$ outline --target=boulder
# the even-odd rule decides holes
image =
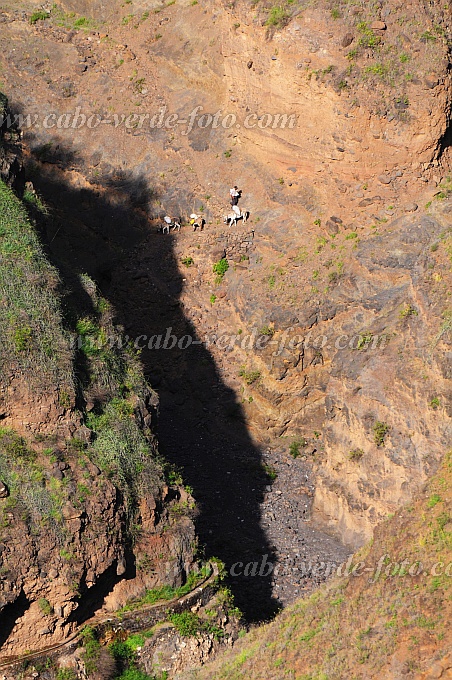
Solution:
[[[330,219],[330,220],[327,221],[325,225],[329,235],[331,236],[335,235],[339,232],[339,228],[337,224]]]
[[[386,30],[387,26],[385,22],[383,21],[373,21],[370,26],[370,27],[372,30],[381,31]]]
[[[390,175],[386,174],[382,174],[378,176],[378,180],[383,184],[387,185],[391,183],[392,179]]]
[[[352,33],[348,32],[343,37],[340,44],[344,48],[348,47],[353,41],[354,40],[354,36]]]
[[[0,482],[0,500],[9,496],[9,491],[5,483],[1,481]]]
[[[436,87],[438,83],[438,80],[437,76],[433,75],[428,75],[424,78],[424,82],[425,86],[429,89],[432,89]]]

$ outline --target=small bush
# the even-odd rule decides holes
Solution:
[[[118,676],[116,680],[167,680],[168,676],[166,672],[163,673],[159,676],[150,676],[144,672],[137,668],[129,668],[124,671]],[[197,4],[197,0],[193,0],[195,1],[190,4]]]
[[[90,626],[86,626],[81,632],[81,637],[84,649],[82,656],[88,676],[98,670],[97,663],[99,659],[101,650],[101,645],[97,638],[95,630]]]
[[[362,34],[359,40],[359,45],[363,47],[373,49],[379,45],[382,39],[379,36],[375,35],[371,28],[368,26],[366,22],[360,22],[357,26],[358,31]]]
[[[440,407],[440,399],[437,397],[435,397],[430,401],[429,405],[432,409],[436,409]]]
[[[247,371],[245,367],[244,366],[240,369],[239,374],[239,376],[242,377],[247,385],[251,385],[259,379],[261,375],[260,371],[257,370],[253,371]]]
[[[33,13],[30,17],[30,24],[34,24],[38,22],[38,21],[42,21],[47,19],[51,16],[50,15],[47,11],[42,10],[38,10]]]
[[[71,668],[60,668],[57,673],[56,676],[56,680],[77,680],[77,675],[75,670]]]
[[[435,507],[438,503],[442,501],[442,498],[438,495],[440,494],[435,493],[430,497],[427,504],[428,508],[432,508]]]
[[[354,449],[349,452],[348,456],[350,460],[355,461],[360,460],[364,454],[364,451],[361,449]]]
[[[307,446],[307,442],[305,438],[302,437],[292,442],[289,447],[289,451],[290,455],[294,458],[297,458],[300,454],[300,448],[303,448]]]
[[[410,316],[417,316],[418,314],[417,310],[411,305],[407,304],[400,310],[399,315],[400,318],[406,318]]]
[[[222,258],[222,259],[215,263],[214,262],[213,268],[213,272],[217,275],[217,279],[221,281],[224,276],[226,272],[229,268],[229,264],[227,259],[226,258]]]
[[[192,612],[187,611],[177,614],[177,613],[170,615],[170,620],[180,634],[184,637],[191,637],[196,635],[201,629],[202,624],[198,616]]]
[[[186,267],[189,267],[193,265],[194,263],[193,257],[189,256],[188,257],[184,257],[181,261]]]
[[[89,21],[86,17],[82,16],[83,17],[79,17],[74,23],[74,28],[79,28],[86,27],[88,26],[90,22]]]
[[[47,599],[45,598],[40,598],[38,601],[38,605],[41,611],[45,616],[49,616],[53,613],[53,609],[51,605]]]
[[[273,466],[266,464],[262,464],[262,468],[265,474],[269,480],[271,482],[275,481],[278,475],[276,470]]]
[[[91,455],[102,470],[111,475],[125,496],[130,520],[132,519],[138,505],[139,498],[146,493],[152,493],[152,489],[156,489],[162,477],[162,470],[157,462],[152,448],[136,421],[133,407],[127,399],[115,398],[108,403],[100,415],[90,414],[87,424],[95,432],[96,438],[90,450]]]
[[[265,325],[259,330],[259,334],[262,336],[267,336],[271,337],[274,335],[275,331],[273,328],[267,325]]]
[[[360,335],[358,340],[357,347],[358,350],[364,349],[371,341],[373,337],[373,334],[369,332],[370,333],[365,333]]]
[[[280,6],[273,6],[270,10],[265,25],[271,27],[282,27],[289,21],[290,15],[284,7]]]
[[[380,421],[376,421],[373,427],[374,441],[378,447],[384,446],[385,438],[390,428],[386,423]]]
[[[434,36],[429,30],[425,30],[420,36],[420,41],[425,43],[429,43],[436,42],[436,36]]]

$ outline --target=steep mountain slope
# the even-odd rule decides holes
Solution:
[[[377,525],[412,499],[437,470],[451,439],[451,325],[450,34],[450,7],[444,3],[348,2],[266,3],[175,2],[90,3],[70,0],[42,10],[37,2],[4,2],[0,36],[5,84],[15,111],[21,114],[26,170],[51,213],[39,223],[51,258],[74,293],[67,301],[73,308],[84,301],[89,308],[76,311],[71,328],[89,344],[113,333],[113,320],[139,349],[147,380],[160,395],[160,447],[166,458],[180,466],[201,504],[197,527],[202,543],[230,567],[270,560],[278,569],[262,578],[232,573],[229,580],[249,620],[264,619],[324,578],[324,574],[306,576],[300,566],[302,560],[342,561],[346,546],[354,550],[371,537]],[[133,385],[133,357],[114,358],[84,352],[79,367],[89,428],[110,428],[115,417],[150,423],[154,395]],[[66,388],[63,403],[55,389],[46,426],[36,416],[32,398],[12,380],[8,397],[17,407],[4,409],[6,423],[23,434],[40,428],[47,436],[57,420],[72,436],[81,423],[71,410],[78,390]],[[250,211],[249,221],[230,228],[222,225],[230,186],[236,183],[244,190],[240,206]],[[284,656],[273,677],[288,671],[336,675],[353,662],[343,654],[338,668],[310,659],[306,669]],[[156,231],[165,213],[184,217],[183,230],[164,237]],[[187,220],[193,210],[206,216],[205,230],[193,232]],[[172,336],[192,344],[156,349],[155,338]],[[177,564],[189,559],[176,539]],[[108,379],[111,361],[119,371],[118,381]],[[18,340],[27,347],[28,330]],[[218,125],[208,120],[218,112]]]
[[[437,474],[413,503],[399,510],[393,518],[384,522],[376,529],[373,543],[354,555],[352,560],[342,566],[341,578],[336,578],[309,598],[290,606],[269,625],[256,629],[238,643],[232,652],[200,671],[184,677],[198,678],[233,679],[245,678],[277,680],[284,677],[312,680],[377,678],[381,680],[450,678],[452,673],[452,642],[450,630],[452,570],[452,534],[451,511],[452,456],[449,452]]]
[[[1,658],[46,647],[63,640],[102,606],[117,608],[129,598],[159,584],[180,584],[193,566],[193,555],[196,545],[192,521],[181,508],[180,502],[190,505],[189,496],[182,487],[168,485],[152,431],[158,399],[143,378],[141,365],[131,350],[103,347],[95,340],[114,331],[108,302],[100,297],[93,281],[85,275],[78,281],[86,298],[78,296],[78,306],[68,305],[67,297],[63,316],[61,279],[42,249],[35,224],[28,218],[26,206],[38,212],[44,208],[30,187],[24,194],[24,204],[2,180],[0,184],[0,286],[2,303],[0,317],[1,357],[0,500],[0,630]],[[74,324],[82,343],[75,342]],[[15,174],[4,175],[14,183]]]

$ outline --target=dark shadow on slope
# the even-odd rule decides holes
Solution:
[[[14,602],[6,605],[2,610],[0,615],[1,619],[0,634],[0,649],[12,632],[19,618],[22,617],[29,607],[30,604],[23,590],[22,589],[19,595]]]
[[[92,618],[97,611],[101,608],[107,595],[111,592],[116,584],[121,580],[116,574],[117,564],[115,561],[101,576],[98,580],[95,585],[90,587],[89,591],[89,595],[81,600],[80,606],[71,613],[67,620],[68,623],[74,622],[79,625]],[[86,588],[86,584],[81,582],[81,592]]]
[[[118,173],[90,189],[77,189],[70,186],[56,167],[41,156],[31,168],[34,185],[52,208],[52,218],[46,221],[43,237],[53,262],[58,268],[65,284],[75,297],[83,294],[76,275],[84,272],[94,278],[117,312],[117,320],[133,340],[141,336],[140,345],[146,345],[146,339],[160,335],[179,339],[189,335],[194,341],[187,349],[143,349],[142,359],[146,375],[160,397],[159,441],[162,456],[182,469],[185,483],[191,486],[200,509],[196,522],[198,534],[207,556],[217,556],[225,562],[229,571],[234,564],[241,563],[228,579],[237,603],[249,621],[262,620],[273,615],[279,605],[271,593],[271,576],[266,565],[260,575],[242,576],[246,564],[255,563],[259,570],[265,555],[267,563],[273,561],[272,550],[260,525],[260,505],[268,480],[262,466],[260,451],[253,445],[234,393],[223,383],[214,361],[180,306],[179,297],[183,282],[173,250],[173,237],[157,233],[155,227],[151,228],[143,207],[152,204],[153,195],[144,179]],[[59,149],[62,159],[65,152]]]

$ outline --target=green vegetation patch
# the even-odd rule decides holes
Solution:
[[[159,588],[148,590],[143,597],[126,604],[118,613],[120,614],[127,611],[133,611],[147,605],[152,605],[161,601],[167,601],[181,597],[187,594],[197,586],[201,582],[205,580],[211,573],[211,567],[206,565],[196,572],[192,572],[188,575],[186,583],[182,586],[178,587],[173,587],[166,585]]]
[[[2,350],[0,357],[0,377],[6,378],[12,373],[23,374],[29,384],[51,390],[64,389],[67,394],[74,394],[72,361],[73,355],[68,337],[63,329],[60,308],[60,299],[58,291],[59,281],[56,270],[47,261],[36,233],[28,218],[25,208],[10,189],[0,180],[0,343]]]
[[[3,502],[4,510],[11,511],[17,509],[22,519],[33,529],[39,531],[43,526],[60,536],[63,532],[63,519],[61,513],[63,497],[61,482],[53,479],[47,483],[43,468],[37,461],[37,454],[29,448],[25,440],[12,430],[0,427],[0,479],[7,485],[10,496]]]
[[[139,498],[145,494],[150,494],[158,489],[163,479],[163,471],[157,460],[154,449],[139,427],[135,418],[133,406],[128,400],[121,398],[114,398],[105,407],[101,415],[90,414],[87,421],[88,426],[95,432],[95,440],[88,453],[106,474],[111,477],[124,494],[127,501],[129,517],[133,517],[137,507]]]
[[[380,421],[376,421],[373,427],[374,441],[378,447],[384,446],[385,438],[390,428],[386,423]]]
[[[226,272],[229,268],[229,264],[227,258],[223,258],[217,262],[213,266],[213,271],[216,275],[216,283],[221,283],[222,280]]]

